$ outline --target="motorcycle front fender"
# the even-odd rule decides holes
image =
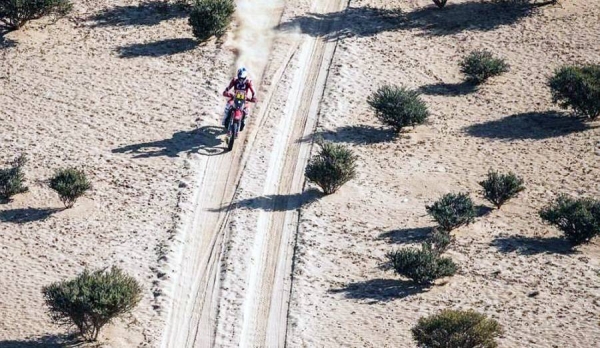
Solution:
[[[234,120],[236,120],[236,121],[241,119],[242,117],[242,111],[238,109],[237,108],[234,112]]]

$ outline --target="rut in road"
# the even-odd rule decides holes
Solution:
[[[298,219],[298,207],[305,198],[302,193],[304,180],[303,173],[311,144],[299,140],[310,137],[317,121],[318,109],[335,44],[316,37],[283,33],[280,44],[276,44],[262,80],[261,106],[252,119],[246,142],[238,141],[233,152],[225,155],[201,158],[197,186],[192,203],[193,216],[182,230],[180,260],[173,265],[178,271],[173,280],[172,303],[161,347],[201,347],[224,346],[257,347],[283,347],[286,341],[287,319],[294,242]],[[314,1],[308,12],[321,13],[340,11],[342,2]],[[258,196],[262,198],[269,197],[259,209],[234,209],[240,205],[231,203]],[[315,23],[315,32],[326,32],[335,22]],[[287,2],[286,9],[298,4]]]

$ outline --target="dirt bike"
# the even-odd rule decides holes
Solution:
[[[246,102],[255,102],[255,98],[248,99],[245,91],[236,90],[234,95],[228,92],[225,96],[232,98],[230,111],[225,121],[225,126],[227,130],[227,135],[228,151],[231,151],[233,147],[235,139],[237,138],[239,133],[243,128],[242,121],[243,123],[244,111]]]

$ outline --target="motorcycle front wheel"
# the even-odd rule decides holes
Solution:
[[[229,134],[230,134],[228,141],[228,151],[231,151],[233,147],[235,139],[238,133],[238,122],[235,122],[234,120],[230,126],[230,130]]]

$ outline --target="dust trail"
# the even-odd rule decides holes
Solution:
[[[283,0],[236,0],[236,19],[237,27],[233,35],[226,45],[237,55],[232,70],[232,77],[238,67],[245,66],[249,71],[249,76],[257,85],[260,84],[261,79],[269,58],[269,55],[273,41],[276,35],[274,28],[278,24],[284,3]]]

